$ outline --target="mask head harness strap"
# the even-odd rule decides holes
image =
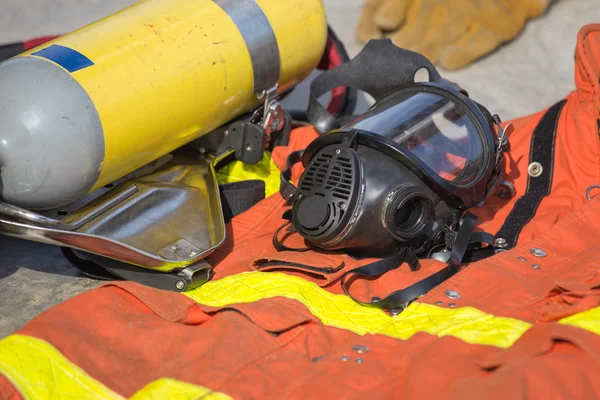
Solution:
[[[398,89],[415,83],[415,74],[424,67],[428,72],[430,82],[445,82],[431,62],[420,54],[396,47],[390,39],[370,41],[356,58],[334,69],[325,72],[320,75],[311,83],[309,103],[307,113],[308,120],[320,134],[340,127],[340,122],[317,100],[322,96],[338,87],[344,86],[364,91],[370,94],[377,102]]]
[[[460,223],[460,227],[453,245],[449,253],[449,260],[447,265],[439,271],[420,281],[408,287],[394,292],[383,299],[373,298],[371,302],[358,301],[350,292],[351,277],[358,276],[365,278],[372,278],[380,276],[407,263],[412,271],[416,271],[420,269],[419,261],[415,255],[410,249],[406,248],[392,256],[358,268],[348,272],[341,278],[341,285],[345,293],[355,301],[363,306],[389,310],[402,310],[418,297],[425,294],[460,271],[463,263],[476,261],[494,254],[492,243],[493,239],[492,235],[485,233],[474,233],[477,220],[476,216],[467,212]],[[487,243],[487,247],[480,246]]]

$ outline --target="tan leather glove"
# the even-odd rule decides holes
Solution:
[[[447,69],[461,68],[495,49],[502,44],[515,38],[521,31],[527,21],[542,14],[553,0],[366,0],[356,32],[359,41],[366,42],[374,38],[389,37],[399,47],[419,52],[427,57],[433,62]]]

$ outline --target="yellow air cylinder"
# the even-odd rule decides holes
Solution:
[[[278,83],[282,90],[306,78],[322,58],[327,36],[326,18],[321,0],[147,0],[0,64],[0,157],[3,200],[18,206],[33,209],[52,209],[66,204],[135,170],[214,129],[255,106],[258,102],[256,95]]]

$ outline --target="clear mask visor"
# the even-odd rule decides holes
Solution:
[[[457,185],[463,186],[471,184],[477,179],[486,159],[484,152],[485,147],[478,129],[467,112],[450,99],[431,92],[413,91],[403,91],[394,96],[388,97],[377,104],[370,110],[347,125],[344,129],[358,129],[381,135],[397,143],[399,148],[414,155],[442,178]]]

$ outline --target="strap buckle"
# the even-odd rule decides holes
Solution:
[[[264,105],[262,111],[262,121],[254,121],[256,117],[261,114],[259,109],[253,117],[253,122],[258,123],[260,122],[267,136],[270,136],[272,132],[280,131],[285,126],[285,113],[281,104],[277,101],[278,97],[278,84],[269,89],[264,91],[256,97],[261,100],[264,100]]]
[[[257,98],[264,101],[263,106],[258,107],[249,118],[246,116],[230,124],[224,129],[222,142],[218,145],[217,153],[223,153],[231,149],[235,150],[235,158],[245,163],[255,165],[262,160],[264,151],[270,146],[285,145],[291,132],[291,119],[278,101],[278,84],[262,92]]]
[[[510,150],[510,145],[509,141],[508,136],[514,132],[514,126],[512,123],[508,123],[504,129],[501,125],[501,119],[497,114],[492,117],[495,125],[497,126],[498,132],[498,137],[496,153],[496,165],[499,165],[500,162],[504,153]]]

